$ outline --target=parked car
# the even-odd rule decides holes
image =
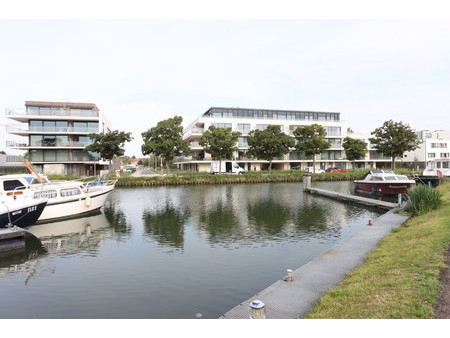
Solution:
[[[314,172],[313,167],[306,167],[305,170],[305,172],[309,173],[313,173]],[[315,171],[315,173],[324,173],[324,170],[320,169],[321,168],[316,168]]]
[[[300,164],[296,163],[295,163],[291,165],[291,170],[299,170],[300,168]]]
[[[347,172],[346,170],[336,167],[331,167],[327,169],[326,168],[326,172]]]

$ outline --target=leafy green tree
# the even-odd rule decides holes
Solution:
[[[408,151],[412,151],[418,148],[420,141],[412,129],[408,125],[401,122],[394,122],[390,119],[389,121],[385,121],[382,127],[377,128],[370,134],[375,136],[369,140],[374,148],[386,156],[391,157],[391,168],[395,170],[395,157],[403,157],[404,152]]]
[[[350,137],[345,137],[344,140],[343,144],[343,148],[344,148],[347,160],[352,161],[353,163],[353,168],[355,168],[355,161],[365,157],[366,152],[367,148],[367,144],[364,140],[352,138]]]
[[[269,161],[269,173],[271,173],[273,159],[287,154],[294,145],[294,139],[282,132],[281,130],[281,126],[275,125],[269,125],[265,130],[251,130],[247,139],[249,147],[249,151],[248,154],[259,159],[263,159]]]
[[[229,128],[218,128],[212,125],[203,133],[199,143],[203,148],[205,152],[210,153],[213,159],[222,161],[227,159],[231,159],[233,155],[233,152],[238,150],[237,145],[238,137],[242,134],[239,132],[234,132]]]
[[[116,130],[111,132],[105,133],[94,133],[88,134],[88,137],[93,140],[93,143],[89,145],[85,148],[86,151],[95,152],[99,154],[101,158],[109,161],[110,168],[112,159],[116,156],[122,156],[125,151],[123,148],[125,142],[129,142],[133,139],[130,132],[125,132]]]
[[[142,133],[144,143],[141,147],[142,152],[144,155],[151,154],[158,156],[162,156],[165,160],[168,172],[170,171],[169,164],[173,161],[173,157],[189,153],[189,145],[187,141],[183,140],[183,130],[182,123],[183,119],[179,116],[174,117],[158,122],[156,126]]]
[[[296,140],[295,148],[300,151],[304,152],[306,156],[312,156],[313,160],[313,172],[315,172],[315,159],[316,155],[322,153],[331,147],[331,143],[325,140],[326,134],[325,128],[317,124],[313,124],[309,126],[303,126],[295,129],[293,133]]]

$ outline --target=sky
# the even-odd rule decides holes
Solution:
[[[400,14],[393,18],[382,15],[321,15],[309,16],[281,15],[212,15],[144,15],[130,16],[117,13],[113,16],[40,14],[33,16],[29,9],[22,14],[3,17],[0,13],[0,124],[13,123],[3,117],[5,108],[23,108],[26,100],[95,103],[110,121],[114,130],[132,132],[134,140],[125,146],[126,155],[141,157],[141,133],[155,126],[159,121],[178,115],[183,117],[183,125],[187,126],[212,106],[340,112],[342,120],[355,131],[368,134],[388,120],[401,121],[416,130],[450,129],[450,17],[423,17],[417,13],[410,18]],[[18,138],[7,134],[1,125],[0,150],[6,150],[5,141]]]

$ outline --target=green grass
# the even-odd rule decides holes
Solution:
[[[347,318],[384,319],[397,318],[434,318],[434,306],[438,298],[439,292],[442,286],[439,281],[440,270],[445,267],[445,261],[444,254],[449,247],[450,239],[450,183],[445,183],[439,187],[444,201],[438,209],[410,219],[402,227],[395,229],[392,234],[382,240],[377,249],[370,253],[362,265],[350,273],[346,279],[338,286],[330,291],[320,299],[314,308],[305,318],[330,318],[334,319]]]
[[[442,201],[442,193],[438,190],[423,184],[419,184],[409,189],[406,195],[407,202],[404,210],[414,215],[422,215],[432,210],[437,209],[441,205]]]

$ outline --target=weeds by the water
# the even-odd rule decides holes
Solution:
[[[437,209],[441,205],[442,201],[442,193],[438,190],[432,187],[422,184],[418,184],[407,191],[406,197],[407,203],[406,201],[405,211],[409,212],[413,215],[422,215],[429,211]]]

